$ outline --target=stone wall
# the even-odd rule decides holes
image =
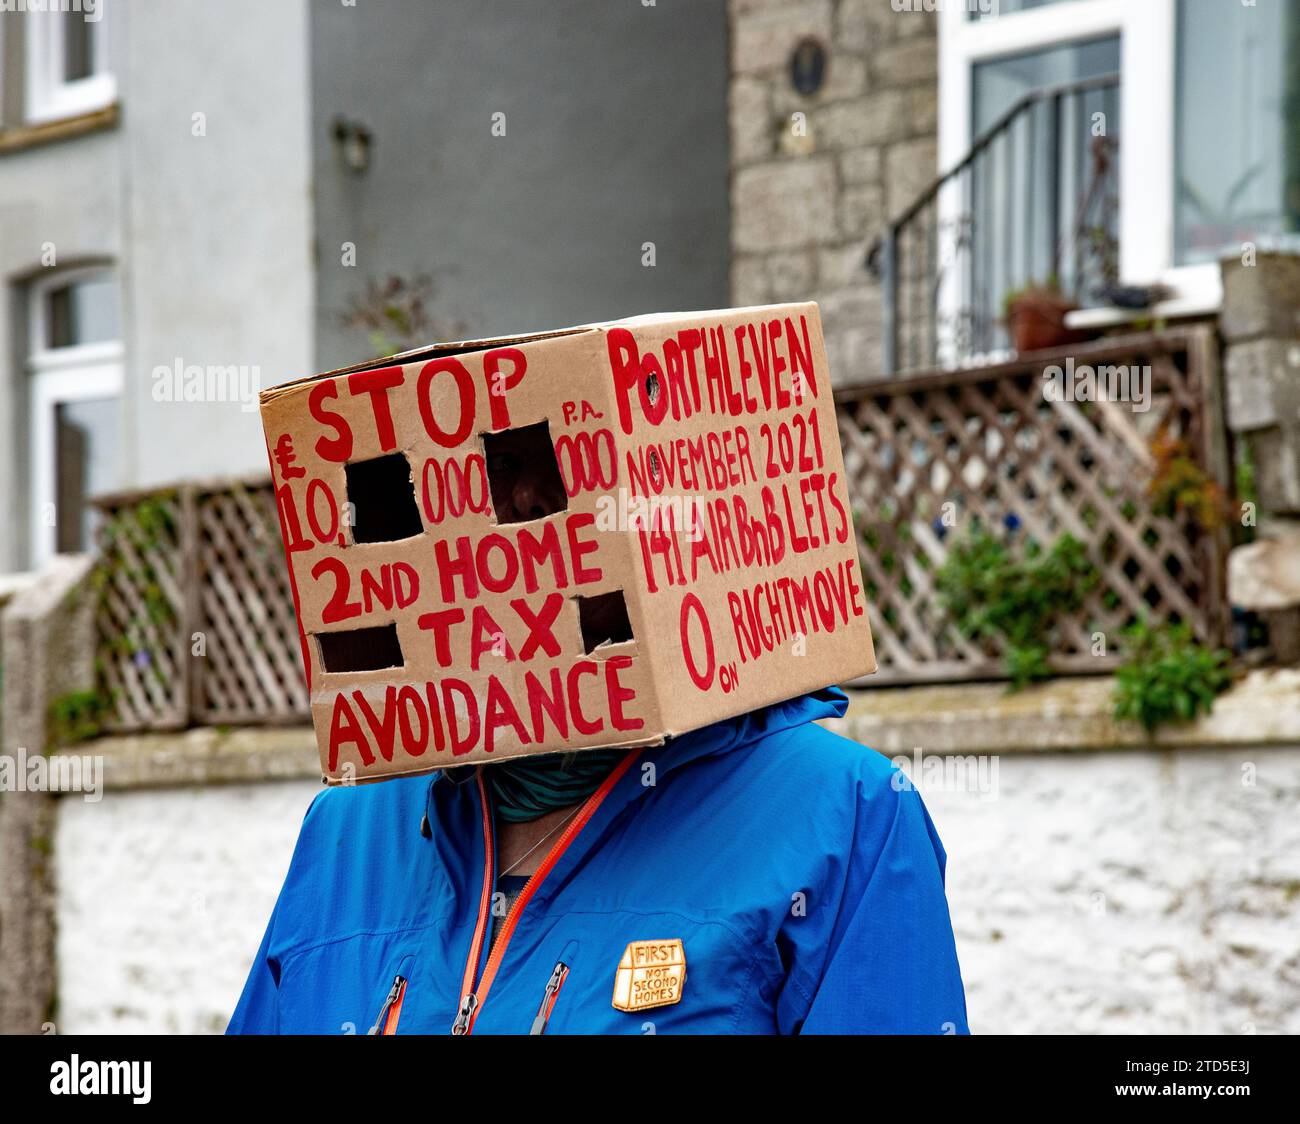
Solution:
[[[55,981],[55,925],[57,885],[51,868],[52,838],[58,808],[47,784],[27,788],[27,759],[34,758],[44,765],[50,716],[62,699],[87,687],[92,680],[93,627],[88,556],[60,555],[6,604],[0,618],[0,713],[3,717],[3,739],[0,743],[0,1033],[38,1033],[54,1012],[57,1001]]]
[[[921,12],[895,12],[886,0],[729,0],[731,22],[732,300],[738,305],[813,298],[821,305],[832,375],[841,384],[880,375],[881,289],[864,267],[866,251],[888,217],[901,211],[937,173],[937,49],[935,16]],[[809,97],[799,95],[791,79],[791,53],[807,37],[826,46],[828,62],[821,90]]]
[[[1228,427],[1249,445],[1256,468],[1260,507],[1268,514],[1300,520],[1300,255],[1264,252],[1245,260],[1233,258],[1222,262],[1224,298],[1219,327],[1224,341],[1224,372]]]
[[[1234,607],[1257,611],[1267,623],[1273,658],[1280,663],[1300,664],[1300,254],[1257,252],[1252,245],[1239,257],[1225,259],[1221,264],[1224,296],[1220,324],[1224,347],[1223,375],[1227,425],[1237,444],[1238,455],[1253,467],[1255,512],[1242,512],[1248,526],[1257,526],[1257,540],[1233,549],[1228,562],[1228,594]]]

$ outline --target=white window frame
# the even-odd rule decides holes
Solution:
[[[99,19],[89,22],[93,30],[93,74],[81,79],[66,82],[61,78],[66,15],[79,16],[79,12],[27,11],[23,16],[26,29],[25,88],[25,119],[30,124],[40,124],[76,116],[104,108],[116,101],[116,79],[109,71],[108,38],[105,0],[100,0]]]
[[[939,164],[948,170],[964,157],[973,141],[971,94],[974,65],[984,60],[1113,34],[1120,36],[1121,118],[1119,241],[1121,280],[1133,284],[1166,283],[1176,297],[1160,309],[1170,314],[1217,310],[1223,296],[1217,263],[1175,267],[1174,254],[1176,0],[1063,0],[1043,7],[971,21],[963,4],[944,4],[939,14]]]
[[[57,444],[57,407],[63,403],[122,396],[123,388],[123,344],[121,339],[54,348],[48,347],[47,297],[52,290],[105,274],[116,276],[109,266],[97,266],[61,271],[32,284],[29,289],[29,355],[27,365],[30,482],[29,487],[29,551],[33,570],[41,568],[57,553],[57,525],[46,524],[46,504],[54,504],[57,520],[57,477],[55,459]]]

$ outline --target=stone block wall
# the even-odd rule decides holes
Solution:
[[[1250,447],[1256,467],[1260,507],[1269,514],[1300,520],[1300,254],[1261,253],[1246,261],[1234,258],[1222,262],[1224,298],[1219,327],[1224,341],[1224,374],[1228,428]]]
[[[732,180],[731,285],[733,304],[744,305],[811,298],[820,302],[833,378],[841,384],[880,375],[882,305],[879,286],[866,270],[865,253],[888,217],[901,211],[937,173],[937,46],[935,16],[923,12],[895,11],[888,0],[729,0],[731,35],[730,127]],[[803,39],[814,39],[826,48],[827,64],[821,89],[805,98],[792,82],[791,58]]]
[[[1267,623],[1273,660],[1287,664],[1300,664],[1300,255],[1289,253],[1255,253],[1251,251],[1222,261],[1223,303],[1219,325],[1223,343],[1223,375],[1227,425],[1237,445],[1239,457],[1246,456],[1254,471],[1257,541],[1233,549],[1228,562],[1228,594],[1234,606],[1259,612]]]

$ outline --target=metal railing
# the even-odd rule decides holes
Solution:
[[[883,373],[963,366],[1005,358],[1010,345],[1003,321],[1003,302],[1016,290],[1033,286],[1053,287],[1074,300],[1091,300],[1118,276],[1119,76],[1113,74],[1035,91],[1019,100],[978,138],[962,161],[932,182],[904,212],[894,219],[868,253],[868,267],[881,279],[884,302]]]

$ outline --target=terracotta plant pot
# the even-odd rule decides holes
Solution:
[[[1008,303],[1006,320],[1015,350],[1019,353],[1055,348],[1091,339],[1091,333],[1068,328],[1065,323],[1065,315],[1078,307],[1060,294],[1049,290],[1031,290],[1013,297]]]

